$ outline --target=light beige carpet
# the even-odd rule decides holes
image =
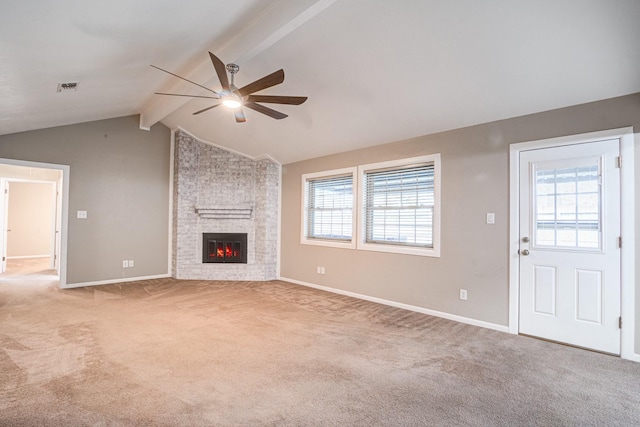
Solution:
[[[377,425],[400,426],[437,425],[500,426],[531,425],[550,426],[628,426],[640,423],[640,364],[600,354],[480,328],[280,282],[220,282],[160,280],[59,291],[48,271],[33,271],[26,281],[10,275],[0,276],[0,426],[368,426]]]

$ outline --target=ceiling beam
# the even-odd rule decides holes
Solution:
[[[218,57],[225,58],[234,63],[245,63],[257,56],[338,0],[286,0],[277,2],[258,18],[250,23],[239,33],[226,42],[223,46],[216,46],[211,49]],[[162,96],[153,95],[143,106],[140,115],[140,129],[149,130],[151,126],[160,121],[190,101],[192,98],[184,97]],[[189,73],[183,77],[209,87],[218,83],[211,69],[211,63],[208,56],[203,54],[203,60]],[[162,91],[172,93],[194,93],[192,86],[181,80],[177,80]]]

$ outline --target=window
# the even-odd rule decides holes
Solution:
[[[440,155],[433,155],[397,161],[378,163],[359,167],[361,208],[359,210],[362,214],[358,245],[360,249],[428,256],[439,256],[439,175]]]
[[[303,228],[301,242],[305,244],[312,244],[325,246],[356,247],[353,235],[355,227],[355,217],[354,178],[356,168],[350,168],[333,171],[303,175],[303,195],[304,205],[302,223]]]
[[[569,167],[558,165],[557,161],[547,168],[542,162],[542,167],[535,169],[534,201],[535,229],[533,245],[537,247],[558,248],[570,248],[592,250],[602,250],[602,214],[601,210],[602,198],[601,178],[602,172],[599,158],[582,158]]]
[[[301,243],[306,244],[436,257],[440,255],[440,154],[365,165],[357,167],[302,175],[303,198]]]

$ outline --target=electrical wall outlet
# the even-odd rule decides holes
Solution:
[[[460,289],[459,294],[460,301],[461,300],[467,300],[467,290],[463,289]]]
[[[129,266],[129,261],[127,260],[123,260],[122,263],[122,267],[124,268],[128,268]]]
[[[77,213],[77,218],[80,219],[87,219],[87,211],[83,210],[78,210]]]
[[[321,266],[317,266],[317,274],[325,275],[323,274],[325,274],[325,267]]]
[[[134,260],[129,260],[128,263],[129,268],[130,268],[134,267],[135,263],[134,265]]]

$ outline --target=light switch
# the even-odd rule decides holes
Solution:
[[[87,211],[83,210],[78,210],[77,213],[77,218],[80,219],[87,219]]]
[[[486,216],[486,223],[489,224],[495,224],[495,213],[487,213]]]

